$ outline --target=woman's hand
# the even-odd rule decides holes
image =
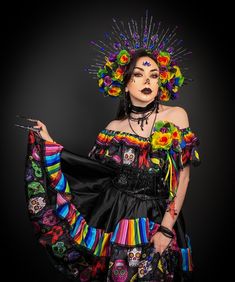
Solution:
[[[160,254],[161,255],[165,249],[169,246],[172,240],[172,239],[167,237],[163,234],[160,232],[158,232],[154,234],[150,240],[151,241],[149,242],[154,244],[155,252],[159,252]]]
[[[50,136],[47,129],[46,125],[41,122],[42,121],[37,120],[37,125],[33,126],[35,128],[41,128],[41,129],[38,133],[41,138],[47,141],[49,141],[53,142],[53,140]]]

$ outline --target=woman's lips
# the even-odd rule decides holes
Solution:
[[[147,94],[151,94],[152,92],[153,91],[149,88],[145,88],[141,90],[142,93]]]

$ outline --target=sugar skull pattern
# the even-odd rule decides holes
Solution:
[[[34,195],[41,193],[44,193],[44,189],[41,183],[37,181],[33,181],[29,183],[28,186],[28,195],[30,198],[33,194]]]
[[[54,214],[53,210],[51,209],[47,210],[43,215],[42,222],[44,225],[50,226],[53,226],[57,224],[58,223],[58,219]]]
[[[45,206],[46,204],[45,199],[42,197],[34,197],[29,200],[29,204],[28,207],[30,213],[35,214],[39,213]]]
[[[128,281],[127,278],[128,277],[127,266],[125,260],[121,260],[121,259],[119,260],[115,260],[115,261],[112,267],[112,281],[119,282],[123,282]]]
[[[72,278],[81,281],[112,281],[116,282],[139,281],[150,281],[154,282],[163,281],[173,281],[176,268],[180,267],[181,260],[178,259],[179,252],[173,248],[173,244],[160,258],[158,253],[153,253],[150,246],[142,245],[138,244],[134,245],[128,245],[111,244],[111,249],[110,256],[93,256],[89,253],[83,252],[83,248],[78,248],[71,239],[66,222],[61,219],[56,212],[56,198],[51,196],[54,190],[47,187],[48,184],[46,171],[43,166],[42,153],[46,147],[44,143],[38,147],[33,134],[29,135],[30,145],[28,148],[27,163],[25,171],[25,177],[27,193],[28,208],[30,212],[30,217],[34,225],[38,240],[48,251],[54,263],[58,269]],[[124,145],[124,150],[120,150],[120,156],[122,152],[124,164],[132,165],[139,156],[139,151],[134,148],[130,148]],[[130,180],[126,177],[126,173],[120,174],[120,181],[124,184]],[[55,148],[55,155],[59,150]]]
[[[162,254],[156,253],[152,245],[148,245],[136,247],[128,248],[116,245],[113,246],[113,252],[109,264],[109,269],[107,279],[108,282],[135,281],[151,281],[151,282],[168,281],[169,282],[174,281],[174,272],[177,266],[178,261],[178,252],[174,250],[169,246]]]
[[[127,148],[123,153],[123,164],[125,164],[129,165],[133,163],[135,159],[135,152],[133,148]]]
[[[146,257],[146,256],[144,253],[142,258],[145,258],[139,263],[138,268],[138,275],[141,279],[142,278],[146,275],[151,271],[152,271],[152,264],[151,266],[152,257]]]
[[[130,267],[137,267],[139,263],[141,255],[141,248],[139,247],[136,247],[128,249],[127,254],[128,259],[128,263]]]

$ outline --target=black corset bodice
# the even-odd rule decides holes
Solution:
[[[160,173],[156,174],[153,170],[147,170],[141,169],[143,170],[135,169],[127,165],[123,165],[118,171],[117,175],[113,178],[112,182],[113,182],[115,188],[133,196],[139,198],[143,200],[154,199],[168,199],[169,193],[166,183],[162,174]]]

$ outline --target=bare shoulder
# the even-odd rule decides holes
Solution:
[[[119,128],[120,120],[111,120],[113,121],[109,122],[105,128],[111,130],[118,130]]]
[[[184,128],[189,126],[189,122],[188,115],[185,109],[181,107],[177,106],[173,107],[170,107],[169,112],[169,117],[170,121],[177,125],[180,128]]]

